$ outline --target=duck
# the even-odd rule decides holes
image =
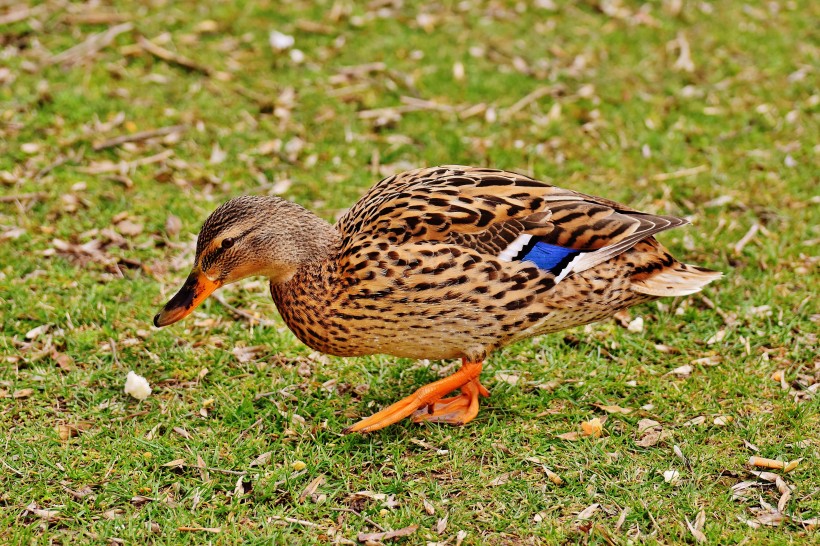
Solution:
[[[179,290],[153,319],[155,327],[167,326],[184,318],[218,288],[251,276],[268,277],[272,298],[285,324],[308,347],[327,354],[345,357],[379,354],[415,359],[461,359],[461,368],[343,430],[347,433],[370,433],[403,420],[464,425],[478,415],[480,398],[491,394],[480,380],[484,360],[495,350],[524,339],[606,319],[621,310],[660,298],[694,294],[723,274],[676,260],[654,237],[658,233],[687,224],[687,219],[638,211],[610,200],[566,189],[508,170],[448,165],[397,173],[378,182],[333,225],[296,203],[274,196],[239,196],[221,205],[206,219],[198,235],[193,269]]]

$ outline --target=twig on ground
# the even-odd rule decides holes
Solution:
[[[316,529],[328,531],[330,530],[326,527],[310,521],[295,518],[273,515],[268,517],[269,520],[278,521],[300,525]],[[336,536],[334,539],[336,543],[343,544],[356,544],[352,540]]]
[[[55,161],[39,170],[34,176],[34,180],[38,180],[50,173],[50,172],[68,162],[77,162],[80,158],[82,154],[80,152],[79,153],[61,156]]]
[[[91,25],[112,24],[125,22],[129,20],[131,16],[127,14],[123,14],[119,13],[102,11],[93,11],[89,12],[83,12],[68,14],[63,17],[63,21],[69,24],[84,24]]]
[[[708,165],[705,164],[694,167],[667,173],[660,173],[652,176],[651,179],[655,181],[663,181],[691,176],[704,172],[708,170]]]
[[[240,440],[244,438],[251,430],[258,426],[262,423],[264,418],[261,417],[249,427],[240,433],[239,437],[238,435],[238,440]]]
[[[754,237],[757,233],[761,227],[759,223],[755,222],[749,229],[745,235],[735,244],[733,249],[735,254],[739,255],[745,247]]]
[[[185,131],[186,125],[175,125],[160,128],[142,131],[128,135],[123,135],[102,141],[93,144],[93,150],[98,151],[110,148],[133,142],[138,142],[175,133]]]
[[[97,164],[93,164],[89,167],[79,168],[78,170],[87,174],[99,174],[115,172],[120,173],[127,172],[133,168],[149,164],[161,162],[173,156],[173,150],[165,150],[157,154],[141,158],[128,162],[123,161],[118,163],[110,162],[101,162]]]
[[[0,16],[0,26],[19,22],[31,17],[39,14],[44,11],[45,5],[41,5],[33,7],[25,7],[21,9],[15,9],[7,13]]]
[[[504,119],[508,119],[515,114],[534,102],[552,93],[554,89],[550,86],[544,86],[536,89],[525,96],[504,111],[503,116]]]
[[[191,59],[168,50],[162,47],[157,45],[141,35],[138,39],[139,46],[146,52],[168,63],[177,65],[183,68],[201,73],[210,76],[213,72],[213,70],[196,62]]]
[[[336,511],[340,511],[353,513],[361,517],[365,521],[380,531],[384,531],[383,527],[366,516],[360,512],[357,511],[350,508],[336,507],[332,507],[329,509]]]
[[[38,200],[45,197],[46,194],[39,192],[34,192],[32,193],[16,194],[0,196],[0,203],[11,203],[19,201]]]

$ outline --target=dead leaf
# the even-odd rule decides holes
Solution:
[[[312,496],[318,488],[324,481],[324,475],[319,475],[310,482],[299,496],[298,501],[301,504],[306,500],[308,496]]]
[[[564,484],[563,479],[557,474],[548,468],[544,466],[542,467],[548,478],[553,484],[559,486]]]
[[[186,430],[184,428],[178,427],[173,427],[173,431],[175,432],[184,438],[190,440],[192,439],[192,435]]]
[[[51,328],[51,324],[43,324],[30,330],[26,333],[24,337],[28,340],[34,340],[41,335],[47,332]]]
[[[141,233],[144,227],[143,224],[137,223],[132,221],[128,219],[125,219],[116,224],[117,229],[122,235],[127,236],[135,236]]]
[[[162,465],[163,467],[176,468],[180,468],[185,466],[185,460],[183,459],[176,459]]]
[[[674,369],[667,373],[666,375],[675,375],[682,378],[685,378],[690,376],[693,370],[693,366],[687,364]]]
[[[599,418],[596,417],[588,421],[585,421],[581,423],[582,432],[584,436],[590,436],[594,438],[599,438],[602,436],[603,428],[603,421]]]
[[[689,522],[688,518],[686,518],[687,527],[693,535],[698,542],[706,542],[707,539],[705,535],[702,531],[706,518],[704,509],[697,514],[694,524]]]
[[[268,350],[268,347],[263,345],[256,345],[258,346],[246,347],[234,347],[232,351],[233,354],[240,363],[245,363],[258,359],[261,352]]]
[[[642,419],[638,424],[638,433],[641,437],[636,441],[636,445],[643,447],[651,447],[657,444],[663,439],[671,435],[670,431],[664,431],[662,426],[656,421],[649,419]]]
[[[34,390],[30,388],[20,389],[13,392],[12,397],[15,399],[29,398],[34,392]]]
[[[634,410],[631,408],[624,408],[617,405],[613,405],[593,404],[593,406],[598,408],[608,413],[614,413],[629,414]]]
[[[25,507],[27,511],[34,515],[47,521],[55,521],[59,519],[60,510],[43,509],[39,508],[36,503],[32,503]]]
[[[487,484],[488,486],[493,487],[497,486],[502,485],[509,482],[512,472],[506,472],[508,473],[503,473],[498,476]]]
[[[561,434],[557,435],[557,438],[559,438],[563,440],[571,441],[575,441],[579,439],[581,437],[581,433],[577,432],[568,432]]]
[[[58,424],[55,429],[61,441],[66,441],[71,438],[75,437],[88,430],[92,427],[92,424],[87,422],[81,422],[74,424]]]
[[[512,374],[508,373],[498,372],[495,376],[497,380],[507,383],[514,386],[518,383],[521,378],[520,375]]]
[[[357,538],[358,542],[374,542],[388,540],[394,538],[409,536],[416,532],[418,525],[412,525],[401,529],[381,532],[369,533],[358,533]]]
[[[638,435],[647,430],[661,425],[659,422],[649,419],[642,419],[638,422],[637,429]]]
[[[599,508],[600,504],[596,503],[589,506],[580,512],[576,517],[576,519],[581,520],[586,520],[590,519]]]
[[[173,238],[177,236],[180,232],[182,228],[182,223],[180,219],[176,216],[172,214],[169,214],[166,219],[165,226],[165,230],[168,236]]]
[[[156,500],[156,499],[148,497],[141,495],[136,495],[131,498],[130,501],[133,505],[138,507],[148,503],[148,502],[152,502]]]
[[[440,535],[444,533],[446,530],[447,525],[448,521],[448,515],[446,515],[442,518],[439,518],[436,525],[435,530],[436,533]]]
[[[115,519],[126,512],[120,508],[113,508],[103,512],[103,517],[106,519],[111,520]]]
[[[710,367],[716,366],[722,362],[722,357],[719,355],[715,355],[711,356],[705,357],[690,361],[692,362],[689,364]]]
[[[269,461],[272,455],[272,451],[269,451],[261,454],[248,464],[250,467],[266,465]]]
[[[435,514],[435,509],[433,505],[426,499],[422,499],[423,505],[424,508],[427,514],[431,516]]]

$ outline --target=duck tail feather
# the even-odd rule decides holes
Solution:
[[[638,280],[633,279],[631,283],[631,290],[639,293],[661,297],[682,296],[693,294],[698,292],[708,284],[722,277],[723,273],[696,266],[676,262],[672,265],[649,277]]]

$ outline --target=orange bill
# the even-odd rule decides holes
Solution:
[[[209,280],[199,269],[195,268],[189,276],[181,289],[164,307],[154,318],[154,325],[160,327],[172,324],[186,317],[212,293],[221,286],[222,282]]]

